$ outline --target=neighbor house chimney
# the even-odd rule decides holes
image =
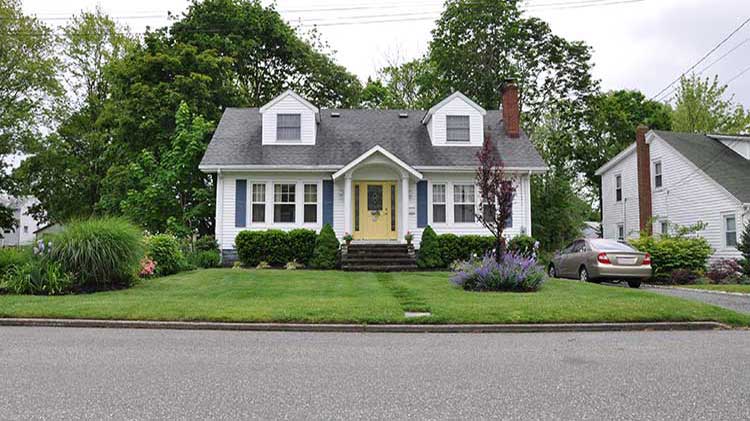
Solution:
[[[518,138],[520,135],[520,117],[519,98],[518,87],[513,79],[507,79],[504,84],[502,90],[502,114],[506,135],[511,138]]]
[[[646,125],[639,125],[636,129],[636,147],[637,165],[639,216],[639,226],[641,231],[651,234],[652,230],[652,226],[650,222],[652,217],[652,203],[650,165],[650,147],[646,142],[645,136],[649,129]]]

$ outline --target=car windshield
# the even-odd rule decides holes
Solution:
[[[629,252],[638,251],[633,248],[627,244],[619,242],[612,240],[600,239],[590,240],[594,249],[602,251],[624,251]]]

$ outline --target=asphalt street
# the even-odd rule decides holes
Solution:
[[[584,333],[452,334],[290,333],[3,327],[0,331],[0,419],[481,419],[630,419],[635,420],[750,419],[750,331]]]

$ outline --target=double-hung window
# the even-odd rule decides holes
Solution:
[[[447,142],[469,143],[470,139],[470,116],[454,116],[448,115],[446,118]]]
[[[274,184],[274,222],[279,223],[295,223],[295,192],[296,184]]]
[[[454,223],[471,223],[475,221],[475,187],[471,184],[464,185],[454,185]]]
[[[282,141],[297,141],[301,140],[301,114],[277,114],[277,140]]]
[[[658,189],[662,188],[663,184],[662,165],[663,164],[659,161],[655,161],[653,165],[654,173],[654,189]]]
[[[304,184],[304,223],[317,223],[317,207],[318,197],[317,188],[318,188],[317,184]]]
[[[622,176],[620,175],[616,175],[615,178],[615,189],[616,201],[621,203],[622,199]]]
[[[669,232],[669,223],[666,221],[661,221],[660,224],[661,228],[660,228],[662,236],[663,235],[667,235]]]
[[[623,224],[618,224],[617,227],[617,237],[618,241],[624,241],[625,237],[625,233],[624,226]]]
[[[725,243],[726,247],[737,247],[737,233],[736,218],[733,214],[724,216],[724,221]]]
[[[432,215],[433,223],[446,223],[446,188],[445,184],[432,184],[432,199],[433,203],[432,208]]]
[[[251,221],[254,223],[265,223],[266,219],[265,215],[266,215],[265,203],[266,199],[266,184],[252,184],[252,193],[251,200],[252,198],[251,215]]]

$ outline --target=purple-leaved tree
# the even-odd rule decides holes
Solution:
[[[486,135],[482,149],[476,154],[479,164],[476,171],[476,183],[480,191],[481,201],[476,218],[496,237],[495,254],[495,259],[499,263],[505,251],[505,241],[503,234],[507,221],[512,217],[512,202],[516,189],[512,179],[505,174],[503,161],[490,137]]]

